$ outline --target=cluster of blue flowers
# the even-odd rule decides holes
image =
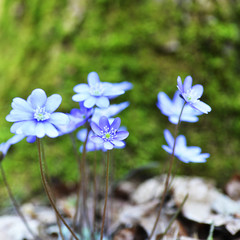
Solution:
[[[117,114],[127,107],[130,103],[126,102],[120,104],[110,105],[110,100],[124,93],[132,88],[132,84],[128,82],[116,83],[115,84],[104,82],[100,82],[99,75],[95,72],[88,73],[88,84],[79,84],[74,87],[76,94],[72,97],[72,101],[79,102],[79,108],[74,109],[68,114],[55,112],[62,102],[62,97],[58,94],[54,94],[48,97],[43,89],[35,89],[26,100],[18,97],[14,98],[11,105],[12,109],[6,120],[13,123],[10,131],[15,135],[6,142],[0,145],[0,151],[4,158],[10,146],[20,141],[26,137],[28,142],[34,142],[38,138],[42,138],[46,136],[53,138],[70,133],[87,123],[92,126],[94,133],[91,131],[88,136],[86,150],[88,151],[101,150],[105,151],[114,148],[121,148],[125,146],[124,140],[129,134],[125,128],[119,131],[120,123],[121,122],[119,118],[114,119],[110,118]],[[87,129],[82,129],[77,133],[77,137],[84,142],[87,135]],[[96,131],[98,122],[103,132]]]
[[[211,107],[205,103],[199,100],[203,93],[203,86],[199,84],[192,86],[192,76],[187,76],[183,84],[180,77],[178,77],[177,82],[177,86],[178,90],[175,94],[172,101],[163,91],[158,94],[158,99],[157,106],[161,111],[164,115],[168,116],[170,122],[174,124],[178,124],[182,121],[189,122],[198,122],[198,116],[204,113],[206,114],[211,111]],[[201,153],[201,148],[196,146],[187,147],[186,139],[184,135],[177,136],[175,141],[169,130],[165,129],[164,132],[164,136],[166,141],[168,145],[164,145],[162,146],[164,150],[171,154],[173,153],[181,161],[186,163],[193,162],[197,163],[206,162],[206,158],[209,158],[210,154],[206,153]]]
[[[79,108],[72,109],[69,114],[55,112],[62,102],[61,96],[57,94],[47,97],[46,93],[41,89],[35,89],[26,100],[18,97],[14,98],[12,102],[12,109],[6,120],[13,123],[10,131],[15,135],[6,142],[0,145],[0,150],[3,156],[5,156],[10,146],[20,141],[27,136],[27,142],[34,142],[38,138],[42,138],[46,136],[53,138],[70,133],[87,123],[91,126],[86,145],[86,151],[91,151],[100,150],[105,151],[114,148],[123,148],[125,145],[124,139],[129,135],[125,127],[120,127],[120,118],[111,118],[129,106],[129,102],[110,105],[110,100],[122,94],[126,91],[132,89],[132,84],[128,82],[116,83],[114,84],[100,81],[98,74],[95,72],[88,73],[88,84],[83,83],[79,84],[74,87],[75,95],[73,95],[72,100],[79,103]],[[169,121],[174,124],[178,124],[180,121],[191,122],[197,122],[200,114],[211,112],[210,106],[200,100],[203,93],[203,86],[199,84],[192,86],[192,78],[187,76],[183,84],[180,77],[177,78],[177,89],[172,100],[163,92],[159,92],[157,106],[164,115],[168,116]],[[197,147],[187,147],[185,137],[181,135],[176,138],[174,155],[184,162],[205,162],[209,154],[201,154],[201,148]],[[169,153],[173,153],[174,142],[174,138],[168,130],[164,130],[164,136],[168,145],[164,145],[163,149]],[[85,142],[87,135],[87,128],[83,128],[77,133],[77,137],[80,141]],[[83,147],[79,149],[82,151]]]

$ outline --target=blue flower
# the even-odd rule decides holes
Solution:
[[[68,116],[66,114],[58,112],[54,112],[59,106],[62,100],[61,96],[57,94],[47,97],[45,92],[41,89],[35,89],[27,99],[27,101],[23,99],[18,97],[13,99],[12,106],[13,110],[11,110],[10,114],[5,119],[10,122],[14,122],[11,128],[11,132],[17,134],[22,134],[26,136],[35,136],[41,138],[46,135],[52,138],[60,135],[57,129],[64,125],[68,124],[69,120]]]
[[[105,82],[100,82],[99,76],[96,72],[92,72],[88,74],[88,84],[84,84],[84,83],[76,85],[73,90],[77,93],[72,97],[73,101],[80,102],[84,101],[83,102],[85,107],[87,108],[91,108],[95,105],[101,108],[106,108],[108,107],[110,103],[109,101],[109,97],[115,97],[124,93],[124,91],[120,88],[116,87],[115,88],[113,84]]]
[[[161,110],[162,114],[163,114],[169,117],[169,121],[174,124],[178,123],[179,116],[184,103],[184,101],[180,96],[180,92],[176,91],[172,100],[163,92],[159,92],[158,94],[158,98],[157,107]],[[181,121],[190,122],[195,122],[199,121],[197,116],[202,114],[203,113],[193,108],[188,105],[186,105],[183,110],[181,118]]]
[[[177,82],[177,86],[184,100],[192,107],[206,114],[211,111],[211,107],[205,103],[199,100],[203,93],[203,86],[199,84],[195,85],[192,88],[192,78],[191,76],[187,76],[183,84],[180,77],[178,77]]]
[[[117,104],[113,104],[111,105],[107,108],[102,109],[100,108],[95,108],[93,115],[91,119],[92,122],[98,123],[101,117],[104,116],[108,117],[109,118],[116,115],[129,106],[129,102],[122,102],[124,103]]]
[[[60,131],[59,135],[67,134],[72,132],[81,126],[83,126],[91,116],[93,112],[93,109],[85,108],[82,102],[80,104],[80,108],[78,109],[72,109],[70,112],[70,114],[67,114],[69,118],[69,123],[66,125],[61,125],[59,129],[58,130]]]
[[[211,154],[207,153],[201,153],[201,148],[196,146],[192,146],[188,147],[187,145],[185,136],[181,135],[179,135],[176,139],[175,151],[174,154],[177,158],[183,162],[187,163],[191,162],[200,163],[206,162],[206,158],[209,158]],[[166,141],[168,145],[169,146],[165,145],[162,146],[164,150],[170,154],[172,154],[174,142],[174,139],[169,130],[165,129],[167,130],[164,130],[164,136]]]
[[[108,149],[105,149],[103,143],[96,143],[91,140],[91,137],[95,135],[91,129],[88,136],[88,138],[86,146],[86,150],[87,152],[94,151],[98,151],[100,150],[105,152]],[[80,130],[79,130],[77,134],[77,138],[82,142],[85,142],[87,134],[87,129],[85,128]],[[117,130],[122,131],[126,131],[126,127],[122,126]],[[81,153],[83,150],[83,144],[79,149]],[[115,146],[115,148],[119,148],[120,149],[125,147],[125,145],[124,145],[120,147]],[[112,123],[113,121],[113,119],[109,119],[109,122]]]
[[[125,144],[123,140],[127,138],[130,132],[126,131],[118,131],[121,123],[121,119],[117,117],[117,119],[116,117],[111,125],[110,124],[108,119],[106,116],[102,116],[99,121],[99,125],[93,122],[91,122],[91,127],[96,136],[92,136],[91,139],[93,142],[103,144],[104,148],[108,150],[110,150],[114,148],[115,147],[121,147],[125,146]]]

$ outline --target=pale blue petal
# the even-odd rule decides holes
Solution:
[[[116,117],[110,127],[112,130],[112,128],[118,130],[118,127],[119,129],[121,122],[121,120],[118,116],[117,119]]]
[[[170,147],[166,145],[162,145],[162,148],[167,152],[170,154],[172,154],[172,148],[170,148]]]
[[[35,89],[28,98],[27,101],[31,104],[34,109],[38,108],[39,107],[44,107],[45,103],[46,103],[47,99],[46,93],[41,89]]]
[[[6,116],[6,120],[10,122],[23,121],[27,120],[31,120],[35,117],[33,117],[33,113],[31,112],[26,112],[18,110],[12,109],[14,110],[11,110],[10,114]]]
[[[181,92],[185,91],[183,90],[182,81],[180,77],[181,76],[178,76],[177,81],[177,86],[180,92]]]
[[[83,143],[85,141],[87,134],[87,129],[85,128],[86,129],[82,129],[78,131],[76,136],[78,140],[82,141]],[[89,136],[90,138],[90,134],[89,132]]]
[[[96,98],[92,96],[90,97],[84,101],[84,107],[88,108],[92,108],[96,103]]]
[[[106,97],[100,97],[96,99],[96,105],[100,108],[107,108],[110,104],[109,99]]]
[[[79,84],[74,87],[73,90],[78,93],[82,93],[89,92],[90,89],[88,85],[84,83],[80,84]]]
[[[190,88],[191,90],[192,84],[192,77],[191,76],[187,76],[185,79],[183,86],[184,93],[185,92],[187,92]]]
[[[118,140],[112,140],[111,142],[117,147],[124,147],[125,145],[126,144],[122,141]]]
[[[193,107],[202,112],[206,114],[211,111],[211,107],[205,103],[201,101],[197,101],[197,102],[192,104]]]
[[[116,97],[125,93],[123,90],[119,89],[109,88],[105,88],[103,94],[103,96],[112,97]]]
[[[114,148],[114,145],[111,143],[107,141],[108,142],[104,142],[104,148],[108,150],[110,150]]]
[[[57,126],[60,125],[67,125],[69,122],[70,121],[68,116],[66,114],[58,112],[54,112],[56,113],[52,113],[49,120],[48,121],[53,124]]]
[[[36,126],[37,122],[35,121],[24,121],[21,127],[16,129],[16,134],[23,134],[27,136],[35,136],[36,134]]]
[[[168,96],[168,95],[163,92],[159,92],[158,95],[158,99],[157,106],[161,111],[164,115],[169,116],[175,113],[173,110],[173,108],[171,100]]]
[[[25,122],[23,120],[22,122],[18,122],[14,123],[13,124],[10,129],[11,134],[12,133],[16,133],[17,129],[22,127],[23,126]]]
[[[45,132],[47,136],[51,138],[55,138],[55,137],[59,136],[59,133],[55,127],[50,123],[46,122],[47,123],[44,123]]]
[[[45,136],[45,132],[44,123],[40,122],[38,122],[35,129],[36,133],[36,136],[39,138],[41,138]]]
[[[174,139],[169,130],[165,129],[164,132],[164,136],[166,141],[168,145],[172,148],[174,143]]]
[[[102,134],[102,130],[95,122],[91,122],[91,124],[90,124],[92,129],[95,134],[100,135]]]
[[[21,98],[17,97],[15,98],[14,98],[11,105],[13,109],[16,109],[21,110],[27,112],[32,112],[34,111],[30,104],[25,100]]]
[[[73,95],[72,100],[76,102],[80,102],[85,100],[89,98],[90,96],[90,94],[88,93],[80,93]]]
[[[180,147],[178,148],[182,147],[182,148],[186,147],[187,141],[186,143],[186,139],[184,135],[179,135],[176,139],[176,146]]]
[[[23,134],[18,134],[20,135],[15,135],[7,141],[9,144],[15,144],[19,142],[24,138],[27,137]]]
[[[62,97],[58,94],[54,94],[52,95],[49,97],[48,97],[46,102],[45,109],[48,113],[53,113],[60,105],[62,101]]]
[[[106,116],[102,116],[99,121],[99,127],[102,129],[104,129],[106,126],[109,130],[110,126],[109,121],[107,117]]]
[[[100,80],[98,74],[95,72],[91,72],[89,73],[87,78],[89,86],[95,86],[96,84],[100,82]]]
[[[97,136],[91,136],[90,140],[95,143],[98,144],[102,144],[104,141],[101,137]]]
[[[193,115],[186,115],[182,114],[181,119],[181,121],[188,122],[192,122],[193,123],[198,121],[199,119],[199,118]],[[177,124],[176,122],[175,124]]]
[[[122,140],[126,139],[129,135],[129,132],[127,131],[119,131],[114,139],[118,140]]]
[[[203,93],[204,89],[202,85],[198,84],[196,86],[195,84],[192,88],[193,92],[194,90],[194,95],[195,95],[197,99],[201,97]]]

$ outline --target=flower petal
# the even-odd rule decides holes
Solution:
[[[23,134],[27,136],[36,136],[36,126],[37,122],[33,120],[34,121],[23,121],[22,124],[23,122],[22,126],[16,129],[16,134]]]
[[[28,143],[34,143],[36,140],[36,136],[28,136],[26,140],[27,140]]]
[[[93,86],[100,82],[100,80],[98,74],[95,72],[91,72],[88,74],[88,78],[87,78],[89,86]]]
[[[51,123],[47,122],[45,122],[44,125],[46,135],[51,138],[55,138],[55,137],[59,136],[59,133],[55,127]]]
[[[181,76],[178,76],[177,81],[177,86],[180,92],[181,92],[185,91],[183,90],[182,81],[180,77]]]
[[[96,99],[96,105],[101,108],[107,108],[110,104],[109,99],[106,97],[100,97]]]
[[[90,124],[92,129],[95,134],[100,135],[102,134],[102,130],[95,122],[91,122],[91,124]]]
[[[162,145],[162,148],[167,152],[170,154],[172,154],[172,148],[170,148],[170,147],[166,145]]]
[[[121,122],[121,120],[118,116],[117,119],[116,117],[110,127],[112,130],[112,128],[116,130],[118,130],[118,127],[119,129]]]
[[[28,120],[32,120],[33,118],[33,114],[32,112],[28,112],[19,110],[12,109],[14,110],[11,110],[10,114],[6,116],[6,120],[10,122],[23,121]]]
[[[211,107],[205,103],[201,101],[197,101],[197,102],[192,104],[193,107],[202,112],[206,114],[211,111]]]
[[[89,84],[81,83],[83,84],[79,84],[74,87],[73,90],[78,93],[82,93],[89,92],[89,88],[90,89],[88,85]]]
[[[7,141],[9,144],[15,144],[19,142],[24,138],[27,137],[23,134],[18,134],[20,135],[15,135]]]
[[[72,100],[76,102],[80,102],[85,100],[89,98],[90,96],[90,94],[88,93],[80,93],[73,95]]]
[[[183,88],[183,92],[187,92],[187,90],[191,89],[192,83],[192,77],[191,76],[187,76],[184,81]]]
[[[112,140],[111,142],[117,147],[124,147],[125,145],[126,144],[122,141],[118,140]]]
[[[33,90],[31,94],[28,98],[27,101],[31,104],[34,109],[39,107],[43,107],[45,104],[47,100],[47,97],[45,92],[41,89],[37,89]]]
[[[96,98],[92,96],[91,96],[85,100],[84,103],[84,107],[88,108],[92,108],[96,103]]]
[[[164,132],[164,136],[166,141],[170,148],[173,148],[174,140],[174,139],[169,130],[165,129]]]
[[[109,150],[113,149],[114,145],[111,143],[107,141],[108,142],[104,142],[104,148],[108,150]]]
[[[45,109],[48,113],[52,113],[58,108],[62,101],[62,97],[58,94],[54,94],[52,95],[49,97],[48,97],[46,102]]]
[[[104,129],[106,126],[109,130],[110,126],[109,121],[107,117],[106,116],[102,116],[99,121],[99,127],[102,129]]]
[[[91,136],[90,140],[95,143],[98,144],[102,144],[104,141],[101,137],[97,136]]]
[[[68,116],[66,114],[58,112],[53,112],[55,113],[52,113],[49,120],[47,121],[57,126],[60,125],[67,125],[69,122],[70,121]]]
[[[159,92],[158,95],[158,99],[157,106],[161,111],[164,115],[169,116],[173,114],[174,114],[174,110],[173,105],[170,98],[169,99],[168,95],[163,92]]]
[[[126,139],[129,135],[129,132],[127,131],[119,131],[114,139],[118,140],[122,140]]]
[[[80,130],[79,130],[76,135],[77,139],[83,142],[86,140],[87,133],[87,129],[85,128]],[[90,132],[89,135],[90,137]]]
[[[21,98],[17,97],[15,98],[14,98],[11,105],[13,109],[21,110],[24,111],[28,112],[32,112],[34,111],[30,104],[25,100]]]
[[[42,122],[38,122],[35,129],[36,133],[36,136],[39,138],[41,138],[45,136],[45,132],[44,123]]]

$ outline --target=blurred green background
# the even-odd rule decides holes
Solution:
[[[68,112],[79,105],[72,101],[73,87],[79,83],[86,82],[87,74],[92,71],[97,71],[102,81],[116,82],[131,81],[135,87],[122,96],[115,99],[113,103],[129,101],[131,105],[119,115],[130,133],[126,149],[114,151],[114,164],[118,166],[115,177],[120,178],[131,169],[157,161],[160,165],[159,173],[164,169],[168,156],[160,146],[165,143],[162,132],[166,128],[173,130],[172,126],[156,107],[157,95],[159,91],[165,91],[171,98],[176,90],[177,75],[183,79],[188,75],[193,76],[194,84],[201,83],[204,87],[204,94],[202,99],[212,107],[212,112],[202,116],[197,124],[183,123],[179,131],[187,137],[188,145],[199,145],[204,152],[209,152],[211,156],[206,164],[183,164],[177,160],[177,172],[183,174],[206,176],[215,179],[221,187],[233,175],[240,171],[239,157],[240,115],[240,32],[239,28],[240,18],[240,1],[214,0],[197,0],[193,1],[181,0],[68,0],[52,0],[48,1],[34,0],[0,0],[0,106],[1,116],[0,120],[1,130],[0,141],[5,141],[13,135],[9,131],[11,123],[6,122],[5,117],[11,109],[12,99],[17,96],[26,99],[35,88],[43,88],[49,96],[54,93],[59,93],[63,98],[59,111]],[[4,162],[7,175],[17,197],[21,199],[25,199],[42,191],[38,165],[37,148],[24,140],[12,147]],[[75,182],[77,178],[77,169],[69,135],[56,139],[45,139],[46,153],[51,174],[68,182]],[[1,186],[0,197],[2,203],[7,197]],[[92,161],[93,157],[90,153],[88,161]],[[99,167],[105,163],[99,160]]]

